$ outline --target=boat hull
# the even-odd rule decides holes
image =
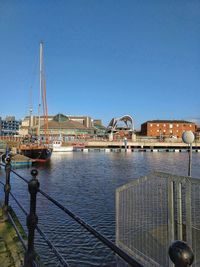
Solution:
[[[37,162],[45,162],[49,160],[51,156],[52,152],[52,149],[48,148],[32,148],[28,149],[27,147],[27,149],[23,149],[21,150],[21,154],[32,159]]]
[[[66,147],[63,146],[59,147],[53,147],[53,152],[72,152],[73,150],[73,146],[70,146]]]

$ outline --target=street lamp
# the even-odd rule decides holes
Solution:
[[[191,177],[191,173],[192,159],[192,143],[194,140],[194,135],[192,131],[185,131],[184,133],[183,131],[182,138],[183,142],[189,145],[190,145],[189,154],[189,159],[188,172],[188,176]]]
[[[125,136],[124,139],[125,152],[127,152],[127,138]]]

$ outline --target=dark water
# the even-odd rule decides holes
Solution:
[[[36,166],[39,172],[40,188],[53,197],[104,235],[115,242],[115,192],[116,188],[150,172],[154,170],[168,172],[181,175],[187,175],[188,157],[187,153],[164,153],[139,152],[127,154],[123,153],[115,153],[93,152],[85,153],[79,152],[69,153],[62,154],[53,154],[50,163]],[[47,235],[71,266],[89,267],[94,266],[116,266],[115,261],[115,257],[112,252],[99,242],[92,236],[65,214],[39,194],[38,195],[37,212],[39,219],[39,226]],[[41,239],[36,234],[36,248],[46,266],[51,267],[61,266],[52,253]],[[12,177],[12,191],[28,211],[28,200],[27,185],[17,178]],[[192,177],[200,177],[200,153],[193,153]],[[26,178],[30,180],[30,169],[19,169],[16,171]],[[25,217],[18,209],[17,213],[23,225],[25,226]],[[3,169],[0,172],[2,181],[4,174]]]

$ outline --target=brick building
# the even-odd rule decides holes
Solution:
[[[180,138],[182,137],[182,133],[185,131],[191,130],[194,134],[195,133],[197,129],[197,125],[195,123],[182,120],[151,120],[153,121],[148,121],[142,124],[141,127],[141,134],[146,136],[157,137],[170,137],[174,136],[175,137]]]

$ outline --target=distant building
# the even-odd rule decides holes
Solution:
[[[1,121],[2,120],[0,116],[0,136],[2,135],[2,131],[1,128],[2,130]]]
[[[106,127],[102,125],[102,121],[98,119],[99,120],[93,120],[93,127],[95,132],[94,132],[97,137],[104,137],[105,135]]]
[[[145,136],[156,137],[175,137],[180,138],[182,137],[182,133],[185,131],[191,130],[194,134],[197,130],[197,126],[195,123],[187,121],[181,120],[152,120],[146,122],[141,125],[141,134]]]
[[[86,127],[84,124],[77,121],[73,120],[69,117],[62,114],[57,114],[57,115],[53,117],[53,119],[48,122],[48,129],[49,135],[51,139],[56,139],[60,137],[61,135],[65,142],[66,141],[72,141],[75,139],[86,139],[94,135],[94,129],[91,127]],[[40,128],[41,135],[44,135],[44,125],[41,125],[41,130]]]
[[[59,136],[62,136],[64,140],[73,140],[78,138],[81,139],[86,139],[95,135],[100,136],[105,131],[105,127],[102,125],[101,120],[94,120],[88,116],[76,116],[60,114],[56,114],[58,115],[48,117],[48,132],[51,139],[55,139]],[[20,135],[23,136],[30,134],[35,135],[37,134],[38,124],[38,116],[26,116],[22,121],[20,129]],[[40,135],[43,136],[45,131],[44,124],[44,118],[42,115],[40,118]]]
[[[196,140],[199,141],[200,141],[200,127],[198,127],[197,130],[195,137]]]
[[[125,139],[123,138],[133,139],[134,127],[133,122],[133,118],[129,115],[124,115],[124,116],[116,118],[112,118],[109,124],[106,129],[106,133],[109,137],[110,142],[111,141],[114,140]]]
[[[0,128],[0,132],[1,136],[11,136],[18,135],[19,133],[19,128],[21,124],[21,121],[20,120],[16,120],[14,116],[8,116],[3,120],[4,119],[0,119],[1,126]]]

